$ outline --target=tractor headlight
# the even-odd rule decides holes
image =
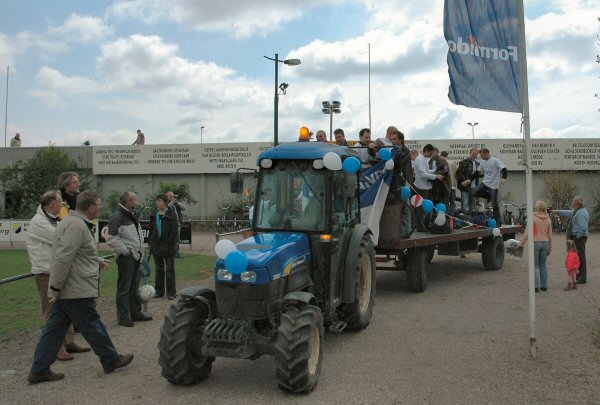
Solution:
[[[217,278],[220,280],[227,281],[231,281],[232,279],[232,273],[228,271],[228,270],[224,268],[220,268],[217,273]]]
[[[255,272],[253,271],[246,271],[242,273],[240,277],[242,282],[254,283],[257,279],[257,276]]]

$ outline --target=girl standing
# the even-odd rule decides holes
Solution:
[[[568,283],[566,288],[564,288],[564,292],[572,289],[577,289],[576,276],[579,272],[580,261],[577,249],[573,240],[567,240],[566,244],[567,248],[566,267],[568,274]]]

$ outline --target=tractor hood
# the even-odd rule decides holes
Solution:
[[[305,233],[289,232],[273,232],[271,233],[262,233],[247,239],[237,244],[237,249],[245,253],[248,259],[248,270],[253,270],[260,274],[258,278],[267,281],[264,272],[268,273],[268,277],[271,281],[288,275],[293,272],[310,264],[311,260],[309,236]],[[219,259],[217,266],[225,264],[223,259]]]

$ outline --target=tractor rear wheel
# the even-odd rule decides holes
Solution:
[[[319,308],[312,305],[307,305],[300,307],[290,306],[281,316],[281,323],[278,329],[277,340],[277,353],[275,357],[276,365],[276,377],[280,389],[294,393],[309,393],[314,389],[318,382],[320,374],[323,352],[323,342],[324,336],[323,317]]]
[[[343,305],[340,309],[340,319],[347,323],[347,328],[351,330],[362,329],[366,328],[369,324],[372,317],[372,311],[374,303],[376,280],[376,271],[375,251],[369,235],[364,235],[359,248],[356,268],[355,285],[355,302]]]
[[[192,302],[185,300],[181,300],[170,308],[169,312],[165,317],[158,346],[159,350],[159,364],[162,369],[162,376],[174,384],[188,385],[200,382],[210,374],[214,357],[206,357],[202,355],[203,333],[209,319],[209,307],[206,303],[199,301]]]

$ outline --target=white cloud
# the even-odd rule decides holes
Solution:
[[[50,26],[48,29],[48,34],[55,36],[64,37],[65,40],[72,43],[80,43],[84,44],[94,42],[99,42],[112,35],[114,30],[106,25],[104,21],[100,18],[88,16],[84,16],[77,14],[71,14],[61,26],[55,27]]]
[[[38,72],[35,77],[37,83],[49,90],[74,94],[88,94],[103,91],[103,87],[92,80],[82,77],[76,76],[68,77],[56,70],[46,66],[43,66]]]
[[[283,24],[298,19],[305,13],[314,8],[340,4],[344,0],[305,0],[301,2],[294,0],[263,0],[259,3],[248,0],[222,0],[217,2],[210,0],[173,0],[167,3],[157,0],[132,0],[115,2],[110,8],[108,14],[122,19],[127,18],[138,19],[150,24],[154,24],[162,20],[169,20],[195,29],[199,31],[225,31],[235,38],[245,38],[255,36],[264,36],[281,28]]]
[[[57,109],[66,109],[67,104],[56,92],[48,90],[29,90],[28,93],[30,96],[38,100],[47,106]]]

